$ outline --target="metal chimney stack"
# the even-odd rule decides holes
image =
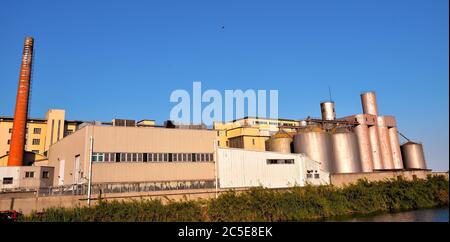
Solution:
[[[31,75],[33,51],[33,45],[34,41],[32,37],[26,37],[24,45],[21,69],[20,73],[18,89],[16,100],[16,104],[10,145],[10,149],[8,161],[7,166],[22,166],[23,164],[24,153],[28,112],[30,88]]]

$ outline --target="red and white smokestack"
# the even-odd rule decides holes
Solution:
[[[16,104],[10,145],[10,149],[8,161],[7,166],[22,166],[24,156],[26,128],[28,115],[28,111],[30,88],[31,75],[32,63],[33,45],[34,41],[32,37],[26,37],[24,45],[21,69],[20,73],[18,89],[16,100]]]

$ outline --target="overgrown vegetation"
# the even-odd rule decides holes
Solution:
[[[299,187],[282,190],[275,190],[256,188],[245,192],[237,193],[232,191],[222,194],[216,199],[193,201],[183,201],[163,203],[158,200],[144,200],[128,202],[120,202],[116,201],[106,202],[102,201],[97,205],[89,207],[63,208],[50,208],[39,214],[23,217],[21,221],[299,221],[319,219],[334,216],[343,216],[353,214],[365,214],[382,212],[449,206],[449,182],[444,176],[435,176],[424,180],[418,179],[413,181],[399,180],[372,182],[361,180],[356,184],[350,185],[343,188],[338,188],[331,186],[313,186]]]

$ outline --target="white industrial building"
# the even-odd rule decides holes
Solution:
[[[310,159],[306,156],[302,154],[281,153],[277,152],[257,151],[253,151],[241,149],[225,148],[217,148],[217,172],[220,188],[264,187],[269,188],[283,188],[297,186],[304,186],[308,184],[318,185],[329,184],[329,173],[320,169],[320,163]]]

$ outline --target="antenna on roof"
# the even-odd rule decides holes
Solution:
[[[329,101],[332,101],[331,89],[329,85],[328,87],[329,91]]]

